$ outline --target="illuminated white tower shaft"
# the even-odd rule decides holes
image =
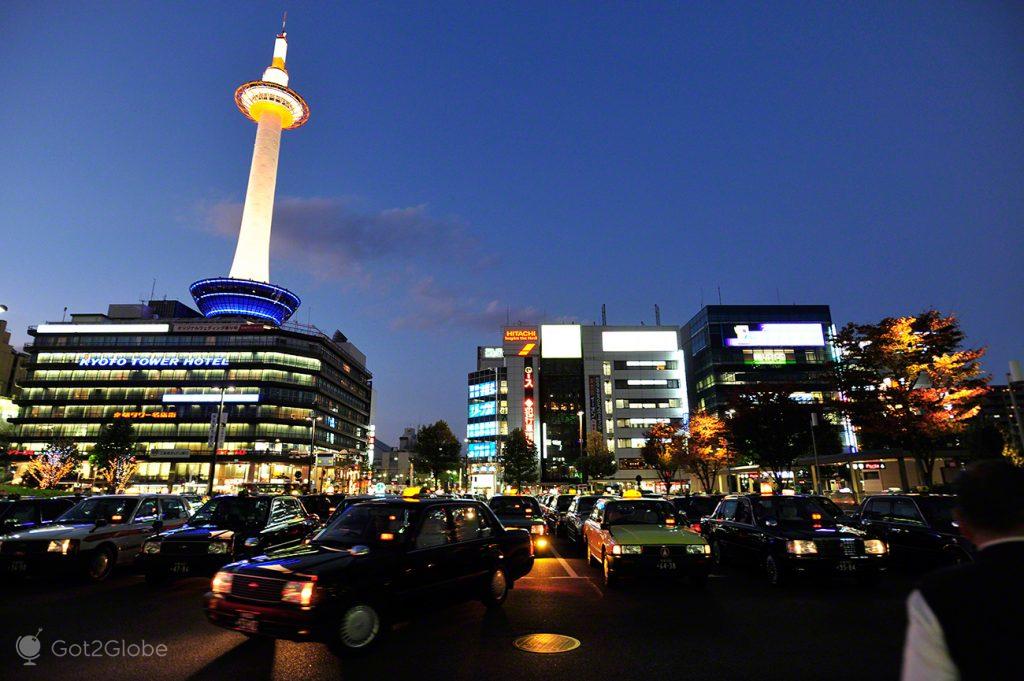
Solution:
[[[288,74],[285,67],[287,50],[286,33],[281,33],[276,37],[273,61],[264,73],[262,80],[243,84],[236,92],[236,103],[246,116],[257,122],[257,131],[238,241],[229,277],[269,283],[269,249],[281,136],[282,130],[299,127],[307,121],[309,110],[304,100],[288,86]]]
[[[259,118],[255,144],[237,245],[229,276],[233,278],[269,282],[269,250],[282,126],[281,117],[273,112],[266,112]]]

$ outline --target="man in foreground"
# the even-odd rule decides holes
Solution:
[[[956,516],[962,534],[978,547],[976,562],[929,574],[908,598],[908,625],[901,678],[905,681],[926,681],[1014,678],[1019,672],[1019,662],[1015,653],[1024,629],[1020,619],[1024,605],[1024,471],[1005,460],[979,461],[958,479]]]

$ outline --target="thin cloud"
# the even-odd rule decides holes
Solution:
[[[541,312],[532,306],[512,308],[498,299],[486,300],[464,296],[441,285],[430,275],[414,283],[409,291],[410,311],[391,320],[391,328],[396,330],[405,329],[441,329],[453,326],[467,327],[491,332],[503,325],[509,318],[515,321],[535,321],[541,317]]]
[[[377,269],[369,266],[374,263],[402,261],[434,262],[440,259],[471,258],[476,245],[465,233],[462,225],[456,221],[439,219],[430,216],[425,205],[387,209],[375,212],[360,212],[347,199],[282,197],[275,202],[272,238],[273,258],[298,266],[318,279],[368,282]],[[235,202],[221,202],[201,208],[210,231],[226,238],[237,237],[243,204]]]

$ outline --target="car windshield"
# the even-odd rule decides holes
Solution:
[[[257,527],[264,524],[269,508],[269,499],[265,498],[239,497],[217,497],[209,501],[197,510],[195,514],[189,519],[189,524],[194,526],[203,525],[218,525],[228,527]]]
[[[694,496],[687,499],[677,499],[675,504],[677,509],[684,511],[692,518],[697,519],[703,516],[708,516],[712,514],[720,497],[704,496]]]
[[[381,506],[365,504],[351,506],[338,515],[331,523],[311,538],[313,542],[321,544],[350,545],[362,543],[397,543],[403,535],[409,532],[411,513],[409,509],[396,506]]]
[[[758,518],[762,520],[773,519],[782,524],[801,525],[828,523],[833,523],[838,516],[833,510],[835,505],[827,502],[827,500],[795,497],[772,497],[759,499],[755,502]],[[823,502],[828,503],[828,508]]]
[[[954,524],[953,509],[956,503],[953,497],[919,497],[915,500],[931,526],[937,529],[949,530],[958,526]]]
[[[817,497],[813,500],[821,505],[833,518],[842,518],[845,512],[833,501],[827,498],[821,497]]]
[[[594,496],[592,497],[580,497],[578,505],[578,512],[582,515],[589,515],[598,500],[603,497]]]
[[[565,512],[569,507],[574,497],[570,495],[558,495],[556,502],[556,507],[557,511],[561,512]]]
[[[98,520],[105,520],[109,522],[118,522],[127,521],[134,511],[139,502],[138,498],[120,497],[102,497],[87,499],[82,501],[61,515],[56,521],[61,522],[94,522]]]
[[[540,508],[536,499],[532,497],[523,497],[504,496],[491,498],[490,506],[496,515],[511,516],[540,516]]]
[[[674,509],[667,501],[647,501],[625,502],[621,501],[607,504],[605,511],[605,522],[609,525],[624,525],[628,524],[659,525],[666,524],[667,519],[674,516]]]

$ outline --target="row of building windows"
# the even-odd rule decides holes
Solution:
[[[494,436],[498,433],[498,424],[493,421],[485,421],[487,422],[475,423],[471,423],[467,424],[467,438],[481,437]]]
[[[247,424],[229,422],[226,427],[226,436],[236,438],[302,438],[308,441],[310,434],[310,425]],[[56,436],[71,437],[96,437],[103,424],[86,424],[60,423],[58,424],[22,424],[18,435],[19,439],[51,438]],[[209,423],[133,423],[136,434],[139,438],[168,437],[189,437],[208,436],[211,427]],[[317,434],[330,432],[321,429]]]
[[[116,370],[37,370],[29,373],[27,380],[31,381],[64,382],[75,381],[101,382],[147,381],[182,382],[265,381],[282,382],[303,385],[313,385],[313,375],[277,370],[260,369],[222,370],[185,370],[181,369],[153,370],[118,369]]]
[[[140,420],[166,418],[172,418],[178,420],[194,420],[211,414],[218,409],[216,405],[207,404],[201,405],[192,404],[160,405],[114,404],[116,405],[33,405],[25,407],[19,415],[23,418],[128,418]],[[268,405],[225,405],[232,419],[253,419],[258,418],[304,420],[309,418],[312,412],[310,409]]]
[[[496,382],[491,381],[488,382],[470,385],[468,388],[470,398],[475,398],[479,397],[492,396],[496,394]]]
[[[671,389],[680,387],[678,379],[615,379],[615,388],[619,390],[642,389]]]
[[[614,362],[614,367],[617,371],[626,370],[653,370],[657,371],[674,370],[678,369],[678,362],[675,360],[618,360]]]
[[[681,400],[677,398],[644,398],[640,399],[615,399],[615,409],[674,409],[681,408]],[[610,407],[605,406],[607,411],[611,411]]]

